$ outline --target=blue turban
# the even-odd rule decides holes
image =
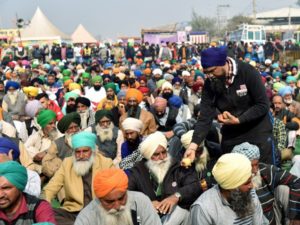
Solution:
[[[178,77],[174,77],[172,81],[173,86],[176,82],[179,82],[181,84],[182,83],[182,79]]]
[[[283,97],[286,95],[293,94],[293,90],[290,86],[286,86],[284,87],[279,89],[278,94]]]
[[[224,47],[213,47],[202,51],[201,54],[201,64],[204,69],[211,67],[218,66],[224,66],[226,62],[227,54],[226,48]]]
[[[142,72],[139,70],[135,70],[134,73],[135,76],[138,77],[142,76]]]
[[[125,97],[126,96],[126,92],[123,90],[121,90],[117,95],[118,101],[121,97]]]
[[[94,151],[96,147],[96,135],[90,132],[85,131],[77,133],[72,136],[72,145],[73,149],[76,149],[82,147],[89,147]]]
[[[19,157],[20,153],[19,148],[16,143],[9,139],[10,138],[1,137],[0,140],[0,153],[4,153],[4,154],[8,155],[9,151],[12,150],[13,150],[12,155],[13,153],[13,160],[17,160]]]
[[[297,79],[293,76],[288,76],[286,79],[286,83],[290,84],[292,82],[296,83],[297,81]]]
[[[6,91],[8,91],[10,87],[13,87],[15,89],[19,89],[20,88],[20,84],[18,82],[12,81],[7,81],[5,88]]]
[[[250,160],[259,160],[260,158],[260,152],[259,148],[255,145],[253,145],[247,142],[245,142],[239,145],[236,145],[233,149],[231,153],[239,153],[244,155]]]
[[[104,65],[104,69],[113,68],[113,64],[111,63],[105,63]]]
[[[272,76],[274,77],[272,78],[278,78],[276,77],[282,78],[282,73],[279,71],[275,71],[277,72],[273,72]]]
[[[175,108],[180,108],[183,103],[182,99],[181,98],[181,97],[174,95],[173,96],[169,98],[168,103],[172,106],[177,107]]]
[[[8,162],[4,162],[0,163],[0,176],[4,177],[13,185],[19,190],[22,191],[24,190],[27,183],[27,181],[28,177],[26,168],[15,161],[6,161]]]
[[[251,54],[250,53],[246,53],[244,57],[244,59],[249,58],[247,59],[251,59]]]

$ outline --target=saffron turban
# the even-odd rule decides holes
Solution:
[[[0,164],[0,176],[3,177],[4,177],[13,185],[19,190],[22,191],[24,190],[27,183],[27,181],[28,177],[26,168],[15,161],[9,161],[1,163]]]
[[[211,67],[218,66],[224,66],[226,62],[227,54],[226,48],[224,47],[212,47],[214,48],[209,48],[201,52],[201,64],[204,69]]]
[[[40,111],[37,117],[37,123],[43,128],[45,128],[52,120],[56,118],[56,113],[54,111],[47,109],[43,109],[45,110]]]
[[[97,172],[94,178],[93,185],[94,190],[96,197],[100,198],[104,197],[108,194],[114,190],[118,190],[119,191],[124,192],[127,190],[128,186],[128,178],[124,171],[120,169],[116,168],[108,168],[110,169],[99,170],[101,171]]]
[[[260,152],[259,148],[255,145],[253,145],[247,142],[244,142],[243,144],[237,145],[233,148],[232,153],[239,153],[244,155],[250,160],[259,160],[260,156]]]
[[[161,146],[167,149],[167,140],[165,136],[162,132],[156,131],[157,132],[153,133],[146,137],[146,138],[140,145],[140,152],[143,156],[145,158],[148,160],[150,159],[158,147]]]
[[[94,151],[96,148],[96,135],[90,132],[84,131],[77,133],[73,135],[71,139],[72,145],[74,150],[81,147],[89,147]]]
[[[247,182],[250,177],[251,177],[252,171],[251,163],[249,159],[245,156],[241,154],[237,153],[229,153],[221,156],[218,160],[213,168],[212,173],[214,177],[217,182],[222,188],[226,190],[230,190],[235,189]]]
[[[156,97],[154,103],[154,107],[161,107],[166,108],[167,106],[167,100],[164,98],[160,97]]]
[[[19,157],[20,153],[19,148],[16,143],[11,140],[11,139],[3,137],[1,137],[0,140],[0,153],[4,153],[4,154],[8,155],[9,151],[12,150],[13,150],[12,154],[13,156],[13,160],[17,160]]]
[[[135,98],[137,100],[138,104],[143,100],[143,94],[138,90],[134,88],[130,88],[130,90],[129,88],[126,94],[126,101],[130,100],[128,99],[131,98]]]
[[[133,130],[138,132],[142,132],[141,131],[143,127],[143,122],[140,120],[135,118],[129,117],[127,118],[122,122],[122,126],[125,131],[128,130]]]
[[[38,95],[39,91],[40,90],[36,87],[31,86],[29,87],[24,87],[23,89],[24,93],[28,96],[29,95],[33,97],[36,97]]]
[[[113,115],[111,111],[109,110],[98,110],[97,112],[96,110],[95,117],[95,122],[98,123],[103,117],[107,117],[108,119],[113,120]]]
[[[149,68],[147,68],[142,72],[146,75],[150,75],[151,73],[151,69]]]
[[[58,122],[57,126],[58,130],[62,133],[65,133],[68,129],[70,125],[72,122],[78,124],[76,125],[80,126],[81,120],[80,115],[76,112],[72,112],[67,114]]]

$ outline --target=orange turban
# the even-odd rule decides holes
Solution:
[[[147,75],[151,75],[152,72],[150,68],[146,68],[144,71],[144,74]]]
[[[105,196],[114,190],[118,190],[124,192],[127,190],[128,186],[128,178],[124,171],[120,169],[116,168],[111,168],[107,169],[101,170],[94,176],[93,186],[96,197],[101,198]]]
[[[140,103],[143,99],[143,94],[138,90],[134,88],[129,88],[126,94],[126,100],[127,102],[129,98],[133,98],[132,97],[137,99],[138,103]]]
[[[69,79],[64,82],[64,87],[69,87],[70,84],[73,83],[73,80]]]
[[[110,75],[110,71],[108,70],[104,70],[103,73],[103,75]]]

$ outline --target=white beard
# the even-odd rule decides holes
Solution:
[[[75,172],[78,176],[83,176],[87,174],[90,170],[93,165],[94,161],[95,152],[93,152],[89,159],[90,160],[84,161],[77,161],[74,152],[72,156],[73,160],[73,168]]]
[[[259,169],[255,176],[253,173],[252,179],[253,187],[255,190],[259,189],[262,185],[262,179]]]
[[[101,206],[103,205],[99,204],[100,217],[102,221],[103,219],[103,224],[112,225],[119,225],[121,221],[121,224],[124,225],[133,225],[130,206],[128,203],[129,202],[127,198],[127,202],[125,206],[121,206],[119,210],[112,209],[108,211]]]
[[[51,131],[48,133],[48,138],[52,141],[56,140],[58,136],[58,132],[57,129],[55,129]]]
[[[72,136],[75,134],[67,134],[66,132],[65,137],[65,141],[68,146],[72,148]]]
[[[113,139],[113,131],[114,125],[112,122],[108,128],[101,128],[99,124],[96,125],[95,128],[97,135],[100,139],[101,142],[103,142],[107,140],[110,141]]]
[[[81,118],[81,127],[82,129],[86,129],[88,124],[87,122],[89,117],[89,110],[84,110],[86,111],[78,112]]]
[[[157,179],[157,181],[159,184],[162,183],[171,165],[171,160],[172,160],[170,155],[168,154],[167,158],[163,160],[155,161],[151,160],[151,159],[146,162],[146,165],[149,169],[154,175]]]
[[[13,91],[15,92],[8,92],[8,98],[9,98],[12,105],[16,105],[15,104],[17,100],[18,95],[17,91]]]

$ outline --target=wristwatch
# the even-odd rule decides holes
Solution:
[[[175,197],[176,197],[180,200],[182,196],[181,195],[179,192],[176,192],[174,193]]]

